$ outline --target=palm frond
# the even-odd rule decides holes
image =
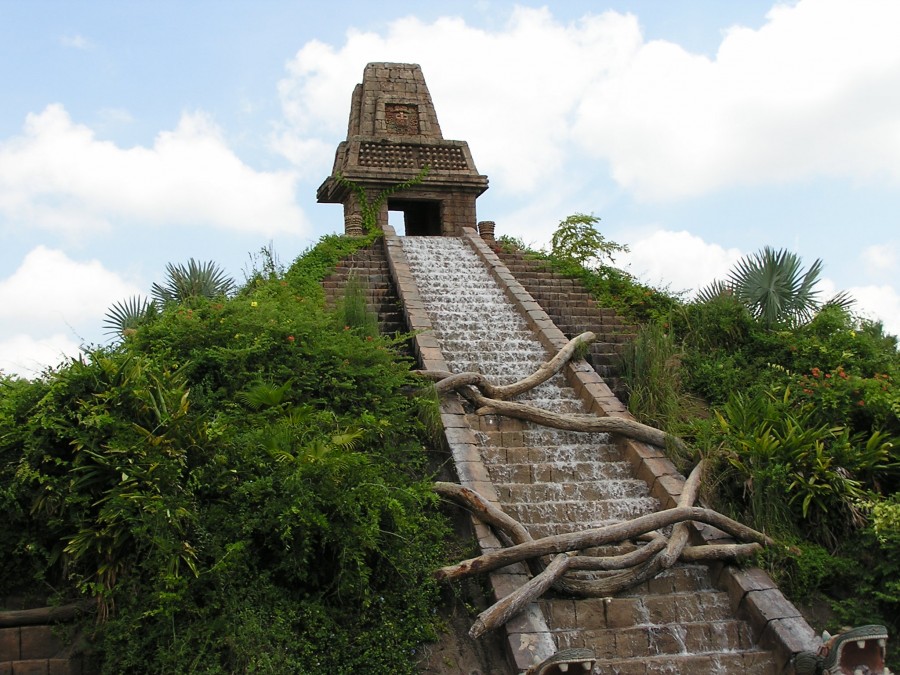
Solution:
[[[270,382],[258,381],[250,385],[245,389],[237,393],[236,397],[240,402],[245,404],[254,410],[258,410],[264,407],[274,407],[280,405],[284,400],[286,394],[293,382],[293,379],[289,379],[284,384],[277,386]]]
[[[186,265],[168,263],[166,267],[166,281],[164,285],[153,283],[151,291],[154,298],[163,305],[175,302],[181,302],[192,297],[214,298],[228,295],[234,291],[235,283],[215,262],[209,261],[201,263],[191,258]]]
[[[704,303],[711,302],[721,297],[733,295],[733,290],[730,285],[720,280],[715,280],[708,285],[698,290],[696,297],[696,302]]]
[[[125,300],[115,302],[106,313],[103,325],[106,329],[105,333],[121,336],[127,335],[129,331],[135,330],[141,325],[157,314],[156,303],[141,296],[133,296]]]

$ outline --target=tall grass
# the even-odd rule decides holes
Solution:
[[[624,356],[623,371],[628,390],[628,410],[641,422],[678,435],[684,434],[688,421],[697,416],[705,416],[705,409],[700,401],[685,391],[682,376],[682,351],[680,346],[662,324],[653,321],[640,327],[634,340],[628,347]],[[670,448],[670,457],[683,469],[696,458]]]
[[[368,309],[366,291],[356,274],[351,274],[348,279],[343,298],[338,304],[336,310],[336,315],[339,325],[365,337],[375,337],[379,335],[378,315]]]

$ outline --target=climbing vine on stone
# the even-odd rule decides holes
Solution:
[[[382,206],[389,197],[396,193],[410,188],[423,182],[430,171],[430,166],[427,165],[421,169],[417,175],[410,179],[381,190],[374,200],[370,200],[365,188],[358,183],[345,177],[342,173],[338,172],[335,176],[335,180],[340,184],[352,190],[356,195],[360,210],[363,231],[368,234],[379,231],[378,222],[378,215]]]

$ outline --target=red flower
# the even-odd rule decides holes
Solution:
[[[292,343],[295,341],[295,337],[292,335],[290,335],[286,337],[287,341]]]

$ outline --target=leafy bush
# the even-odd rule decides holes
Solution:
[[[232,298],[195,298],[172,304],[119,345],[90,352],[34,383],[4,379],[0,385],[0,504],[9,516],[0,526],[0,596],[14,591],[24,578],[37,580],[50,594],[98,597],[102,620],[94,632],[104,672],[413,672],[416,646],[432,637],[437,591],[430,572],[442,563],[446,527],[425,474],[427,431],[417,417],[421,403],[406,394],[417,382],[386,340],[339,326],[310,288],[346,246],[332,238],[297,261],[285,279],[257,274]]]
[[[619,252],[627,252],[627,247],[607,240],[595,226],[601,219],[592,215],[576,213],[561,221],[554,233],[551,240],[551,256],[557,259],[569,261],[577,265],[592,269],[606,259],[614,263],[613,254]]]

